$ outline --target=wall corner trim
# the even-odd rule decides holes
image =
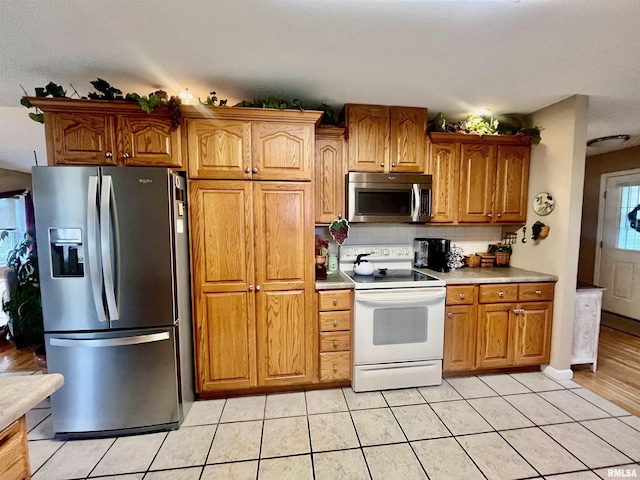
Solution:
[[[573,377],[573,371],[570,369],[559,370],[549,365],[541,365],[540,369],[542,373],[546,375],[554,380],[571,380]]]

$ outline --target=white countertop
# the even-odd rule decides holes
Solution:
[[[60,374],[47,374],[43,375],[20,375],[0,377],[0,432],[25,414],[27,412],[58,389],[64,384],[64,377]]]

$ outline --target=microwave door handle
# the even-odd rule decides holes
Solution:
[[[420,195],[420,188],[419,184],[415,183],[412,186],[412,201],[413,205],[412,212],[412,222],[418,222],[420,213],[421,196]]]

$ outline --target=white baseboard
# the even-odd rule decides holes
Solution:
[[[570,369],[559,370],[549,365],[541,365],[540,369],[542,372],[544,374],[555,380],[571,380],[573,377],[573,371]]]

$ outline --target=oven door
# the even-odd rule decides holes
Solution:
[[[444,315],[444,302],[446,291],[445,287],[428,287],[426,288],[405,288],[356,291],[355,298],[354,345],[354,361],[356,365],[441,359],[443,355]]]

